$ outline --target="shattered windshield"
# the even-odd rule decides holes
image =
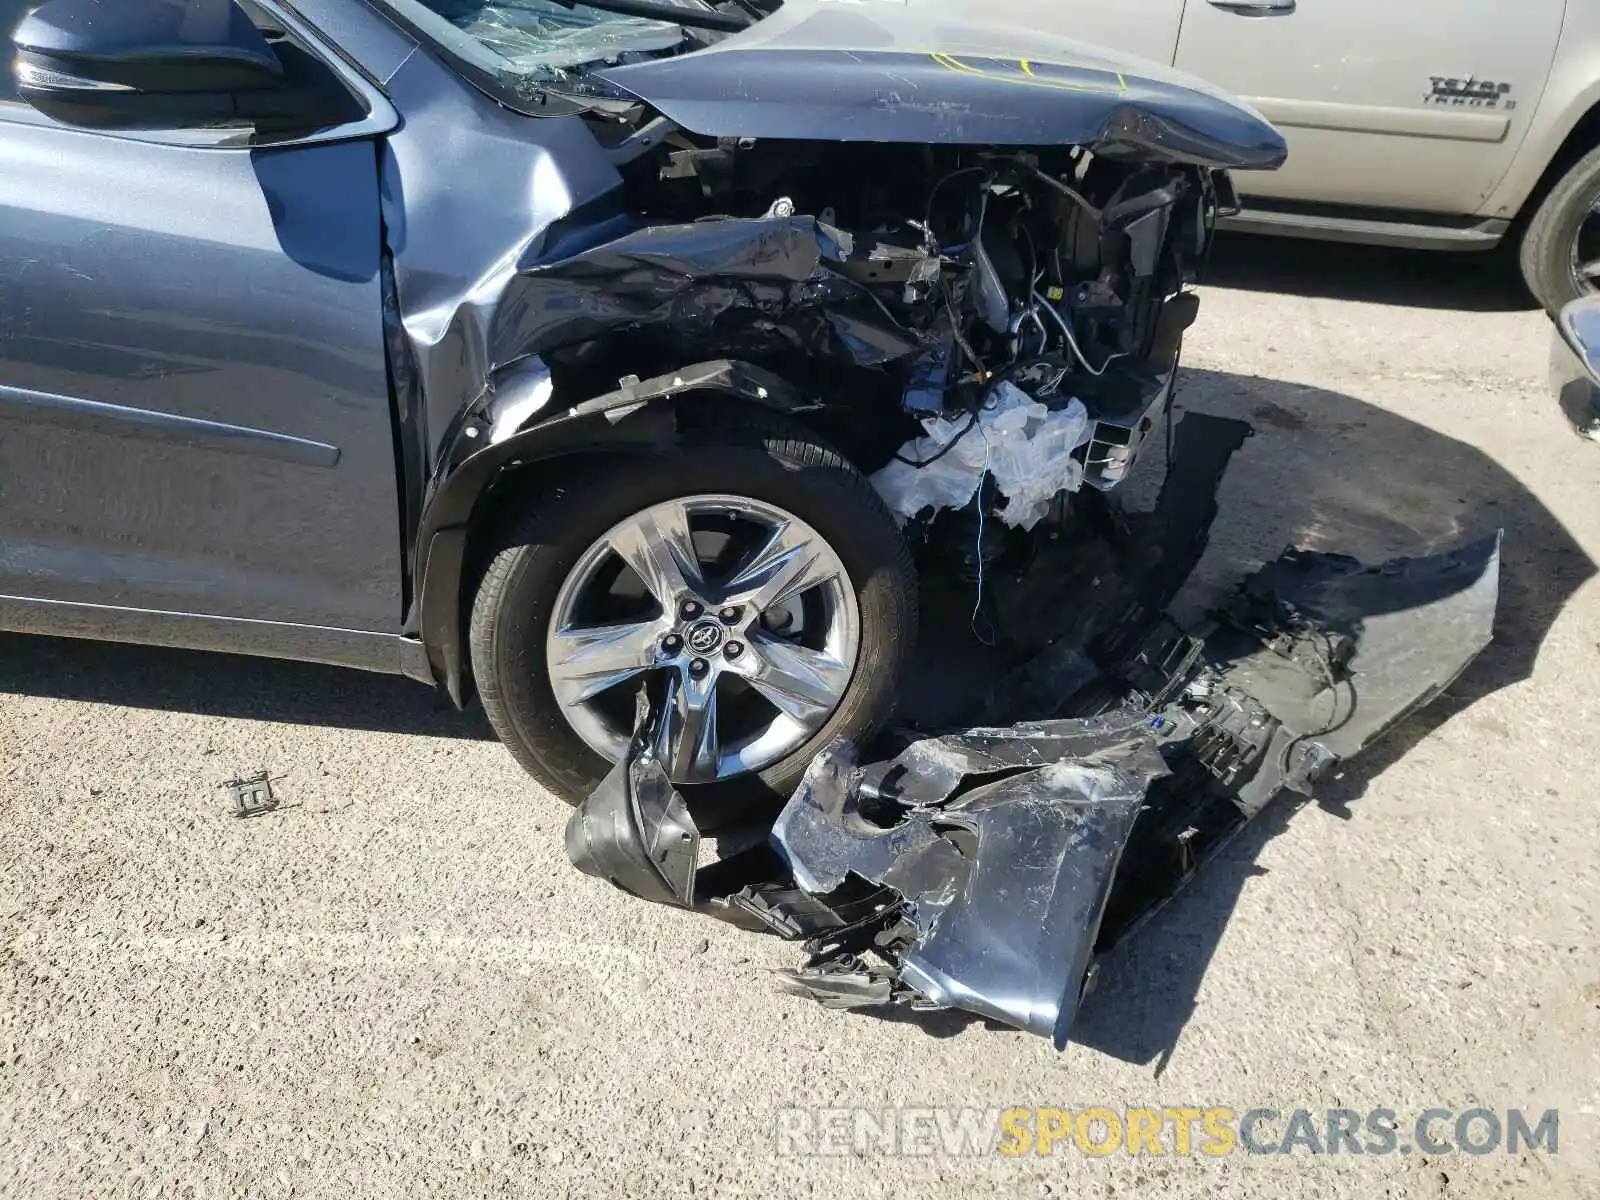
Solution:
[[[686,41],[686,31],[676,23],[615,13],[579,4],[569,6],[546,0],[380,0],[450,54],[525,96],[549,86],[573,82],[587,64],[626,62],[634,56],[672,51]]]

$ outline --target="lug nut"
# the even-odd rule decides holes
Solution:
[[[730,641],[725,644],[723,652],[725,657],[731,660],[736,659],[741,656],[744,650],[742,643],[735,641]]]
[[[661,649],[668,654],[676,654],[682,649],[683,641],[679,635],[673,634],[669,634],[662,639],[661,644]]]
[[[688,620],[696,618],[702,613],[703,609],[702,605],[696,601],[692,600],[685,600],[680,607],[680,614],[683,619]]]
[[[719,615],[720,620],[725,624],[732,625],[738,622],[742,614],[742,609],[737,606],[729,606],[722,609]]]
[[[690,665],[690,674],[696,678],[704,676],[709,671],[709,664],[704,658],[694,658]]]

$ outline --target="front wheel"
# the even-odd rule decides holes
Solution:
[[[1600,291],[1600,147],[1575,163],[1545,197],[1527,224],[1520,247],[1520,266],[1525,282],[1534,296],[1553,317],[1570,301]]]
[[[714,425],[669,454],[619,457],[566,479],[553,495],[509,523],[487,567],[473,605],[469,640],[477,686],[491,724],[522,765],[542,783],[573,804],[581,800],[627,750],[639,687],[647,687],[663,713],[656,752],[671,777],[703,812],[731,801],[784,798],[817,751],[837,737],[865,738],[887,720],[904,660],[915,637],[915,582],[904,539],[865,477],[799,426],[752,415],[732,427]]]

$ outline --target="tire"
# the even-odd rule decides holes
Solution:
[[[546,639],[563,584],[587,551],[614,527],[655,505],[710,491],[743,497],[784,510],[811,526],[844,566],[859,616],[859,648],[853,673],[833,714],[803,745],[755,773],[680,787],[697,820],[706,828],[767,813],[788,797],[816,753],[835,738],[864,739],[879,730],[891,713],[904,663],[915,641],[917,613],[915,576],[907,545],[889,512],[864,476],[803,426],[772,413],[739,411],[713,402],[681,410],[682,444],[666,452],[586,459],[538,497],[502,517],[473,601],[469,629],[470,654],[477,690],[492,727],[520,764],[541,784],[571,804],[579,804],[614,765],[581,738],[560,708],[547,668]]]
[[[1572,276],[1573,248],[1592,206],[1600,196],[1600,147],[1571,166],[1544,198],[1527,224],[1519,247],[1519,263],[1526,285],[1541,305],[1554,317],[1568,303],[1595,290],[1582,288]]]

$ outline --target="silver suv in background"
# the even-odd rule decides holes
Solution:
[[[1552,314],[1570,300],[1600,288],[1600,5],[1592,0],[1037,0],[984,0],[983,19],[1008,20],[1171,63],[1246,99],[1285,133],[1291,152],[1283,170],[1239,177],[1246,210],[1232,224],[1249,231],[1418,248],[1471,250],[1514,243],[1528,288]]]

